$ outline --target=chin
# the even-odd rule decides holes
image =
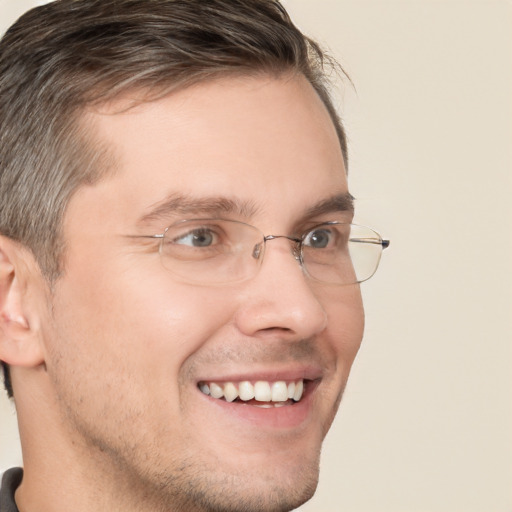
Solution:
[[[164,502],[176,504],[177,498],[185,500],[175,509],[190,512],[282,512],[294,510],[312,497],[317,487],[319,475],[319,451],[306,447],[302,450],[283,450],[277,454],[267,450],[254,451],[254,446],[251,452],[240,450],[226,459],[227,453],[215,455],[216,463],[209,457],[203,459],[202,463],[197,458],[189,457],[180,468],[180,472],[174,471],[161,481],[157,488],[163,493],[160,497]]]
[[[288,461],[284,452],[278,458],[267,453],[257,464],[253,457],[248,457],[244,460],[244,454],[240,454],[242,464],[238,471],[224,476],[224,481],[220,487],[225,489],[223,493],[217,493],[218,505],[204,509],[209,511],[236,512],[281,512],[293,510],[309,500],[315,492],[318,484],[319,472],[319,452],[309,456],[305,453],[299,454],[289,454]]]
[[[194,489],[189,495],[193,504],[183,510],[211,512],[287,512],[295,509],[310,499],[315,493],[318,482],[318,469],[315,472],[307,475],[302,474],[299,478],[295,478],[293,482],[288,479],[269,481],[265,479],[263,481],[257,477],[246,480],[242,483],[238,477],[233,479],[227,478],[221,487],[218,487],[219,482],[212,483],[207,490],[203,487]]]

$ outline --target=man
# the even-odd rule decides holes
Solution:
[[[385,242],[369,228],[350,227],[354,209],[346,178],[347,151],[344,132],[326,91],[321,49],[297,30],[281,6],[273,0],[61,0],[27,12],[8,32],[0,45],[0,326],[0,352],[7,390],[15,401],[25,465],[4,474],[1,511],[283,511],[293,509],[312,497],[318,480],[320,446],[338,407],[364,328],[359,283],[374,274]]]

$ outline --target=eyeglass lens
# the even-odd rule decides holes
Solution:
[[[161,243],[161,253],[164,266],[176,275],[190,282],[206,284],[217,284],[248,280],[256,274],[263,258],[266,247],[272,240],[265,241],[265,237],[257,228],[239,221],[212,219],[185,220],[167,228]],[[305,273],[315,280],[333,284],[351,284],[369,279],[376,271],[382,250],[382,239],[376,232],[367,227],[350,224],[332,222],[316,226],[301,237],[299,257]]]

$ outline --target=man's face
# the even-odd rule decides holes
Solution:
[[[346,174],[335,130],[321,101],[303,78],[262,78],[224,79],[196,86],[125,111],[122,103],[91,114],[88,121],[98,139],[105,141],[115,155],[117,171],[93,186],[83,186],[71,199],[64,221],[65,273],[57,282],[43,335],[47,349],[47,374],[58,398],[59,410],[75,450],[80,450],[79,463],[99,478],[101,489],[115,485],[133,505],[136,496],[155,501],[155,509],[167,501],[186,510],[288,510],[311,496],[317,483],[320,446],[336,411],[363,332],[363,314],[359,287],[323,285],[305,276],[286,239],[268,241],[263,262],[256,277],[240,283],[217,285],[185,283],[162,265],[158,240],[128,236],[157,234],[178,220],[219,216],[257,226],[264,234],[296,235],[309,225],[331,220],[351,221],[351,211],[320,211],[314,207],[347,192]],[[303,398],[277,405],[213,398],[200,390],[202,384],[224,387],[227,382],[268,386],[305,382]]]

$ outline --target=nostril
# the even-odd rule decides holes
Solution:
[[[260,330],[260,332],[264,333],[268,333],[272,334],[277,333],[277,334],[284,333],[293,333],[293,331],[291,328],[283,327],[275,326],[277,327],[267,327]]]

